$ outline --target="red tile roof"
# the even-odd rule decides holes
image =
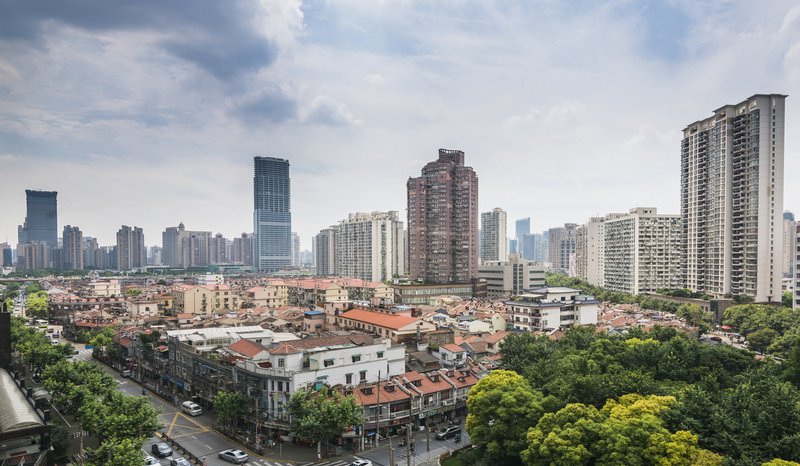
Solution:
[[[369,311],[355,309],[342,314],[341,317],[346,318],[380,327],[398,330],[403,327],[419,322],[417,318],[402,316],[398,316]]]
[[[228,346],[228,349],[247,357],[251,359],[261,352],[269,350],[262,345],[246,339],[241,339]]]
[[[446,344],[439,347],[442,349],[455,353],[467,351],[463,348],[455,344]]]

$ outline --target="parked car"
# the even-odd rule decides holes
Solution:
[[[249,458],[248,455],[240,450],[230,449],[219,452],[218,457],[224,460],[235,464],[239,464],[247,462]]]
[[[461,426],[450,426],[435,434],[435,438],[439,440],[443,440],[449,438],[461,435]]]
[[[192,466],[190,462],[187,460],[181,457],[175,458],[174,457],[170,459],[170,466]]]
[[[369,460],[359,459],[349,464],[349,466],[373,466],[373,463]]]
[[[152,445],[151,450],[152,454],[159,458],[163,458],[172,455],[173,452],[169,445],[163,442]]]
[[[144,456],[144,466],[160,465],[159,461],[155,458],[149,454],[142,450],[142,452]]]
[[[197,404],[191,401],[186,401],[181,404],[182,411],[193,416],[197,416],[202,414],[202,408]]]
[[[121,372],[121,376],[125,378],[128,378],[132,376],[132,371],[127,369],[122,371]]]

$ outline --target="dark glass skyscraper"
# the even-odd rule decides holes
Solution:
[[[255,233],[254,250],[254,262],[259,271],[275,271],[292,267],[292,257],[289,161],[284,159],[269,157],[254,157],[254,229]]]
[[[18,228],[19,235],[18,242],[22,244],[36,242],[45,242],[51,250],[58,247],[57,230],[57,192],[44,191],[26,190],[26,216],[24,224]]]

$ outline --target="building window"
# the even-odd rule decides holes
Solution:
[[[333,365],[334,363],[334,359],[325,359],[324,362],[324,367],[329,367]]]
[[[352,384],[352,378],[353,374],[352,373],[348,373],[347,375],[346,373],[346,384]]]
[[[377,358],[379,358],[379,359],[384,357],[384,352],[382,351],[378,351],[377,354]]]
[[[278,367],[280,368],[284,368],[285,366],[285,358],[278,358]]]
[[[367,376],[367,372],[366,370],[362,370],[361,372],[360,370],[360,381],[362,382],[366,381]]]
[[[283,391],[283,383],[282,381],[278,381],[277,387],[279,392]]]
[[[361,360],[361,355],[353,355],[352,358],[352,362],[355,363],[360,362]]]

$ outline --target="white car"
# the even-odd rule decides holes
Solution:
[[[369,460],[359,459],[349,464],[351,465],[348,466],[373,466],[373,463]]]
[[[247,454],[240,450],[229,449],[219,452],[218,456],[219,458],[235,464],[239,464],[247,462],[249,458]]]
[[[190,401],[186,401],[182,403],[182,411],[193,416],[197,416],[202,414],[202,408],[194,402]]]
[[[143,450],[142,452],[144,456],[144,466],[160,465],[160,462],[155,458],[147,453]]]

